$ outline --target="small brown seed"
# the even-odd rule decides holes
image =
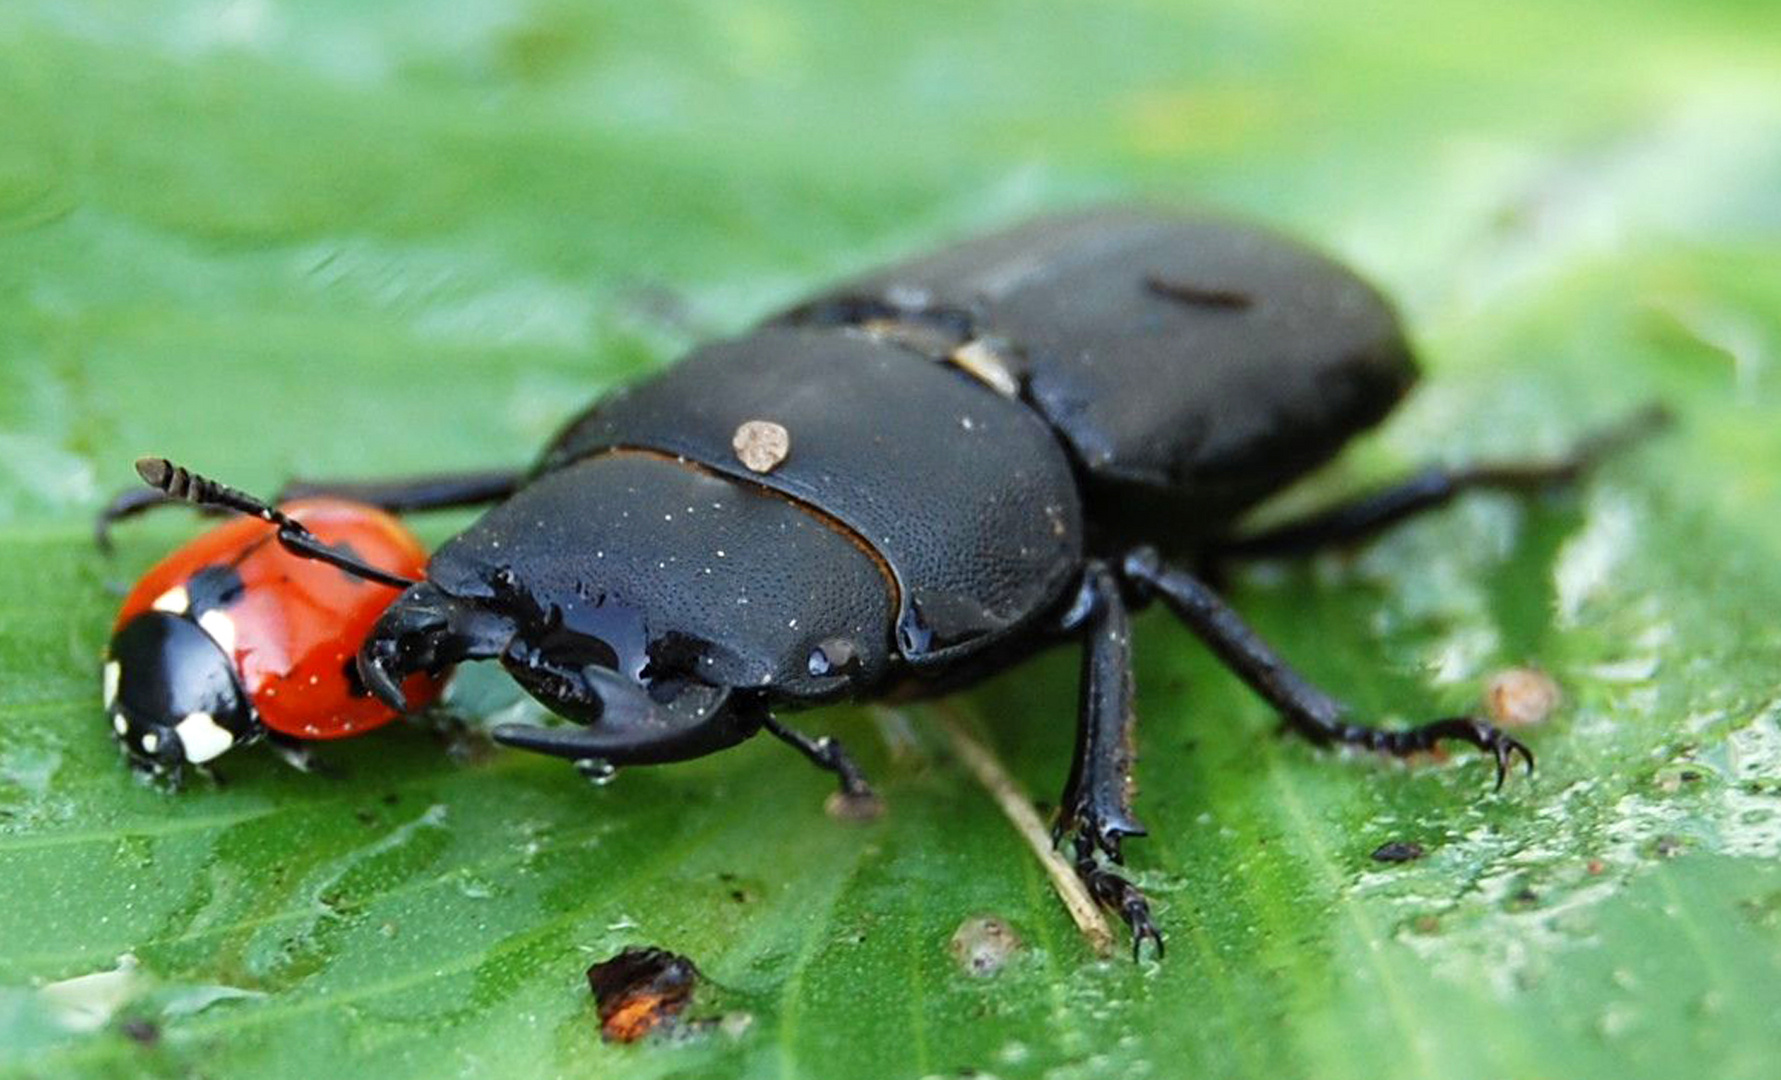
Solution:
[[[1516,667],[1497,672],[1487,683],[1484,693],[1484,705],[1492,721],[1503,727],[1528,727],[1537,725],[1547,720],[1560,703],[1561,693],[1557,683],[1546,673],[1534,668]]]

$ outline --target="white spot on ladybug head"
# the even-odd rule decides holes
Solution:
[[[141,746],[144,753],[152,755],[158,752],[160,745],[160,739],[157,733],[151,732],[144,734],[141,740]]]
[[[232,619],[222,610],[213,608],[204,612],[198,619],[199,625],[216,643],[226,655],[233,657],[236,639],[236,629]]]
[[[176,614],[183,614],[189,609],[190,603],[189,595],[184,585],[176,585],[165,592],[155,599],[151,606],[156,610]]]
[[[110,660],[105,663],[102,676],[103,682],[103,697],[104,707],[109,710],[114,703],[117,697],[121,676],[121,664],[115,660]]]
[[[112,721],[112,725],[115,733],[121,738],[128,734],[130,725],[124,714],[118,713],[113,716]]]
[[[199,711],[188,714],[174,729],[181,741],[186,760],[195,764],[206,762],[215,758],[229,749],[234,744],[234,736],[226,729],[218,725],[209,713]]]

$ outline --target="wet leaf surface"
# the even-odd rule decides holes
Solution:
[[[0,1068],[23,1075],[623,1075],[1520,1077],[1770,1075],[1781,1043],[1781,163],[1781,43],[1762,4],[1385,4],[1368,14],[1222,5],[620,4],[307,5],[181,0],[105,5],[29,0],[0,9],[0,825]],[[1610,464],[1582,491],[1521,503],[1480,496],[1352,554],[1237,574],[1233,598],[1286,653],[1369,716],[1400,723],[1474,709],[1494,671],[1527,666],[1554,678],[1563,704],[1527,736],[1542,768],[1495,796],[1475,754],[1403,765],[1283,741],[1263,708],[1160,612],[1138,619],[1144,839],[1128,850],[1171,944],[1165,964],[1093,959],[1024,848],[919,708],[892,719],[833,709],[811,723],[844,736],[879,783],[888,811],[868,824],[829,818],[825,777],[768,743],[590,788],[560,763],[449,747],[424,730],[389,730],[328,751],[344,779],[298,775],[265,756],[226,761],[227,784],[168,796],[126,775],[99,712],[97,664],[115,593],[193,527],[171,518],[127,528],[111,561],[88,545],[89,514],[149,451],[262,490],[289,476],[361,476],[521,462],[583,401],[850,270],[1049,207],[1113,197],[1221,205],[1271,220],[1353,259],[1399,300],[1430,368],[1422,389],[1379,434],[1273,511],[1283,515],[1424,462],[1546,452],[1652,398],[1675,406],[1675,432]],[[748,1020],[668,1044],[605,1046],[584,970],[635,941],[684,953]],[[1050,797],[1067,772],[1076,663],[1060,653],[980,688],[965,705],[1021,784]],[[947,944],[975,917],[999,918],[1024,947],[990,978],[965,974]],[[475,727],[514,702],[499,677],[458,687]],[[1371,853],[1401,839],[1425,849],[1416,861],[1382,866]]]

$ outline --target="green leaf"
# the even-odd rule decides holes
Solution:
[[[1410,3],[1294,11],[1280,5],[691,3],[384,5],[21,0],[0,10],[0,1002],[0,1069],[22,1075],[749,1076],[1750,1077],[1772,1075],[1781,1035],[1781,42],[1765,4]],[[1398,724],[1473,709],[1491,671],[1531,663],[1556,676],[1566,702],[1531,735],[1541,769],[1494,796],[1476,755],[1404,766],[1276,738],[1272,716],[1162,613],[1138,620],[1143,839],[1128,854],[1170,940],[1165,963],[1094,958],[1007,821],[955,758],[926,707],[887,716],[837,708],[809,719],[852,745],[888,800],[882,821],[846,826],[823,814],[829,780],[768,742],[591,788],[559,764],[504,752],[459,760],[418,727],[328,748],[344,779],[298,775],[262,754],[224,760],[228,783],[164,795],[127,775],[99,711],[96,663],[123,583],[192,531],[174,519],[129,526],[110,561],[88,543],[89,516],[142,452],[164,453],[260,491],[288,476],[363,476],[523,462],[580,403],[847,271],[1050,207],[1109,198],[1216,204],[1274,221],[1350,258],[1399,299],[1430,368],[1419,394],[1377,435],[1270,512],[1315,505],[1424,461],[1542,454],[1652,398],[1678,411],[1675,432],[1612,463],[1579,491],[1523,503],[1481,496],[1398,530],[1354,556],[1237,574],[1232,598],[1296,662],[1367,715]],[[689,954],[709,977],[696,1006],[727,1028],[630,1048],[601,1044],[584,968],[634,942]],[[1072,742],[1075,658],[1060,652],[983,685],[961,705],[1020,782],[1043,799],[1059,790]],[[947,951],[955,929],[981,914],[1005,919],[1024,947],[999,975],[967,976]],[[478,722],[515,700],[498,676],[477,674],[458,693]],[[1390,840],[1421,844],[1423,859],[1387,866],[1369,853]]]

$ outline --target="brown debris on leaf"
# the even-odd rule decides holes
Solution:
[[[1425,850],[1420,844],[1412,841],[1392,841],[1381,845],[1370,854],[1374,861],[1385,863],[1403,863],[1417,860],[1424,856]]]
[[[1011,926],[996,916],[975,916],[962,922],[948,942],[948,950],[964,973],[976,977],[991,976],[1003,969],[1023,950],[1024,944]]]
[[[592,965],[587,972],[588,983],[596,1001],[604,1041],[632,1044],[674,1020],[691,1002],[700,973],[690,958],[657,947],[631,947],[604,961]]]
[[[1529,667],[1514,667],[1497,672],[1488,682],[1483,695],[1485,707],[1490,719],[1500,727],[1523,728],[1544,723],[1561,704],[1562,694],[1555,680],[1543,671]]]

